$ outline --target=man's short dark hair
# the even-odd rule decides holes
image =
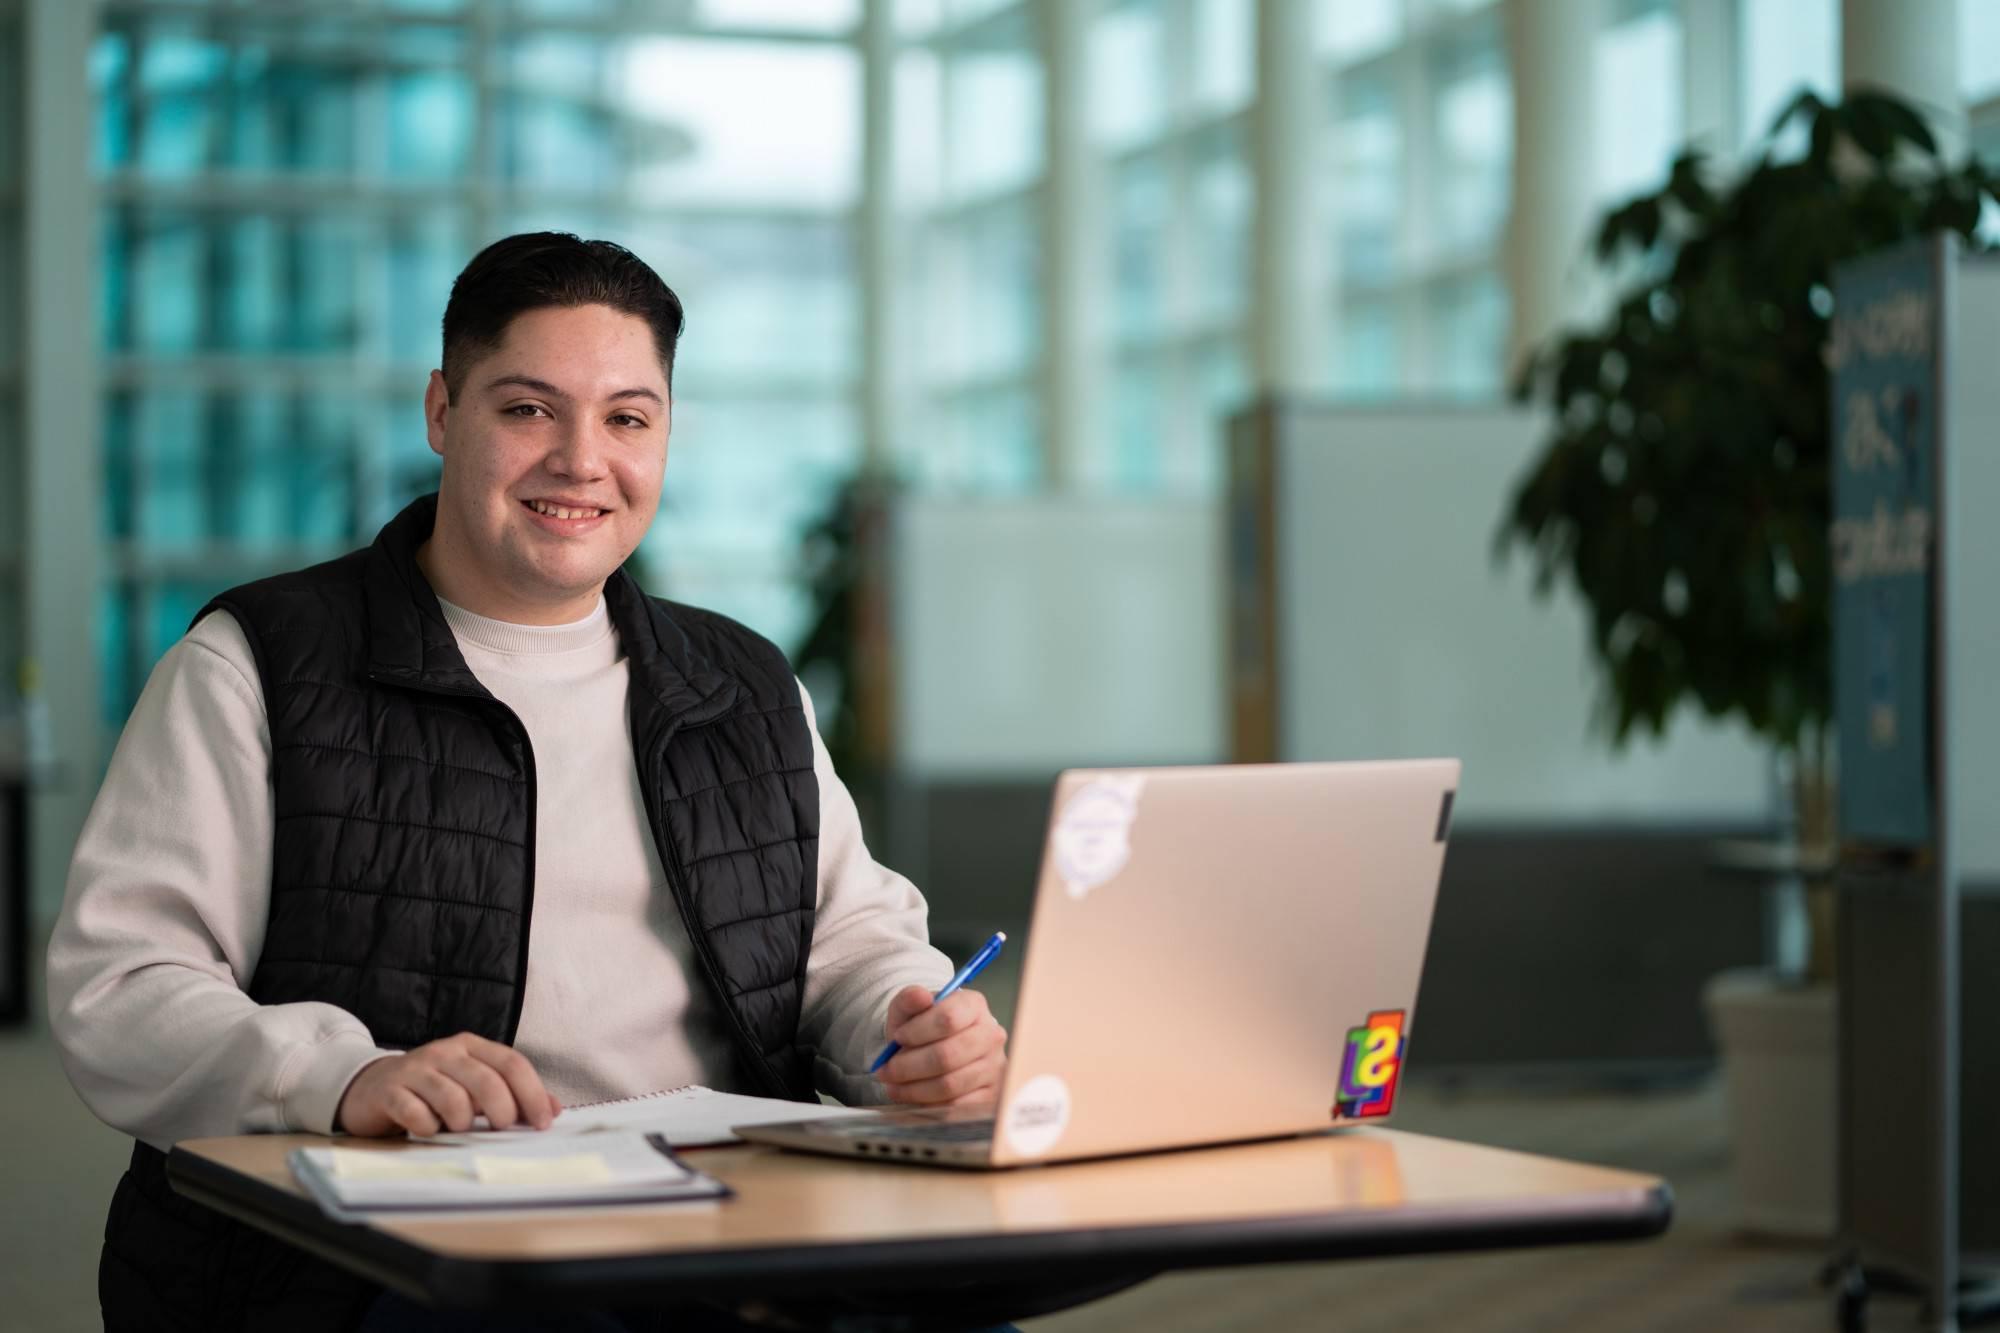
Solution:
[[[584,240],[571,233],[539,232],[513,235],[494,242],[478,253],[455,279],[443,318],[442,368],[449,400],[455,402],[471,364],[500,347],[512,320],[535,309],[600,304],[644,320],[652,330],[656,349],[670,392],[675,348],[684,324],[682,302],[648,265],[623,246],[604,240]]]

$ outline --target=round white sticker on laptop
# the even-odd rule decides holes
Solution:
[[[1057,868],[1071,897],[1079,899],[1116,876],[1131,857],[1130,835],[1144,783],[1143,776],[1099,777],[1084,784],[1064,803],[1053,829],[1052,844]]]
[[[1053,1149],[1067,1128],[1071,1110],[1070,1092],[1063,1078],[1051,1074],[1037,1076],[1024,1085],[1008,1104],[1003,1130],[1007,1146],[1022,1157],[1039,1157]]]

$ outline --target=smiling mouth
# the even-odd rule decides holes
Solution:
[[[536,513],[546,517],[562,520],[584,520],[596,518],[608,513],[608,510],[594,507],[564,506],[541,500],[523,500],[523,505]]]

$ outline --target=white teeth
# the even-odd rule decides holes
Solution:
[[[604,511],[597,509],[573,509],[556,506],[540,500],[531,500],[530,504],[537,512],[562,519],[588,518],[597,516]]]

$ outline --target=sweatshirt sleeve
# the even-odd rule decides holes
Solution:
[[[926,900],[909,880],[876,862],[866,847],[855,803],[834,769],[817,727],[810,696],[800,687],[812,740],[820,811],[817,912],[801,1017],[801,1040],[818,1049],[817,1086],[852,1106],[885,1101],[878,1083],[865,1072],[884,1042],[887,1006],[894,993],[911,983],[937,990],[955,971],[947,957],[928,943]]]
[[[263,1131],[331,1132],[339,1099],[359,1069],[383,1055],[359,1019],[328,1003],[256,1004],[245,991],[257,965],[267,920],[274,820],[268,725],[250,646],[235,618],[219,611],[204,619],[156,665],[121,736],[72,858],[64,902],[48,951],[47,988],[51,1025],[67,1074],[85,1104],[108,1124],[162,1149],[183,1138]]]

